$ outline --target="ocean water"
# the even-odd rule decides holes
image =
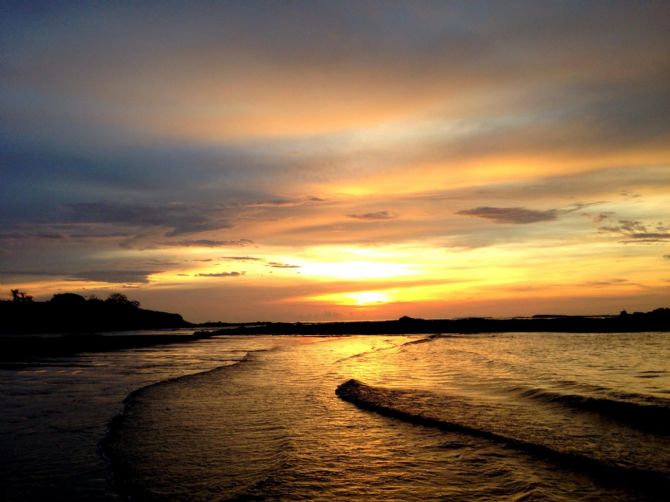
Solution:
[[[103,353],[87,353],[75,356],[43,358],[28,364],[13,364],[0,367],[0,500],[22,501],[29,500],[121,500],[109,482],[110,469],[98,445],[107,433],[110,420],[123,411],[123,402],[128,394],[139,388],[173,378],[235,364],[254,351],[272,347],[272,343],[257,339],[228,337],[224,339],[195,341],[191,343]]]
[[[24,368],[1,370],[0,391],[4,412],[0,432],[5,499],[24,500],[28,498],[174,500],[667,500],[670,487],[670,333],[596,334],[511,333],[488,335],[303,337],[296,336],[219,337],[180,346],[77,356]]]

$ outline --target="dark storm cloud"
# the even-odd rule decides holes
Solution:
[[[370,212],[366,213],[352,214],[346,215],[351,218],[362,220],[383,220],[394,219],[399,216],[395,213],[390,211],[384,210],[385,211]]]
[[[557,219],[559,212],[555,209],[541,211],[517,207],[509,207],[505,208],[493,207],[478,207],[471,209],[458,211],[456,214],[478,217],[492,221],[496,223],[526,224],[544,221],[551,221]]]

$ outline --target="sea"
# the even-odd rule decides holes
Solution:
[[[217,336],[184,344],[48,358],[0,367],[0,499],[8,501],[45,500],[157,501],[294,500],[613,501],[670,500],[670,333],[641,333],[517,333],[461,335],[241,336]]]

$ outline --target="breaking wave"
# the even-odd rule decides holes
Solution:
[[[445,431],[465,434],[496,442],[561,464],[561,466],[585,472],[592,476],[618,483],[622,483],[655,493],[666,493],[670,488],[670,479],[667,473],[650,469],[627,467],[582,453],[561,449],[538,442],[534,442],[484,428],[480,425],[447,418],[448,410],[438,410],[424,409],[426,401],[425,392],[390,389],[370,386],[351,378],[337,387],[336,396],[361,408],[392,418],[419,425],[436,428]],[[537,397],[541,393],[533,393],[531,397]],[[612,408],[619,410],[619,403]]]
[[[613,420],[617,420],[642,430],[666,435],[670,434],[670,400],[652,399],[646,396],[639,396],[639,400],[643,400],[647,402],[636,402],[629,400],[564,393],[538,388],[517,388],[518,394],[524,398],[536,400],[547,403],[557,404],[575,409],[596,413]]]

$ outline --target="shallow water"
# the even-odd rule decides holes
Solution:
[[[670,474],[668,430],[636,416],[636,410],[654,410],[662,416],[668,411],[667,335],[584,335],[512,334],[508,335],[433,338],[423,344],[410,337],[282,338],[275,351],[257,354],[243,364],[151,387],[133,396],[105,446],[115,464],[120,490],[144,499],[170,498],[184,500],[241,499],[450,499],[632,500],[661,497]],[[405,416],[390,418],[351,405],[335,396],[337,386],[352,377],[375,389],[387,408],[405,410]],[[599,402],[618,403],[627,411],[615,416]],[[416,426],[406,415],[434,418],[428,426]],[[573,397],[575,404],[544,396],[543,391]],[[595,399],[593,409],[580,408],[579,397]],[[448,430],[435,424],[456,426]]]
[[[98,449],[98,443],[105,436],[110,419],[122,411],[124,398],[135,389],[160,381],[234,363],[244,358],[249,351],[273,347],[272,343],[254,339],[230,337],[225,339],[195,341],[186,345],[177,345],[103,353],[86,354],[55,358],[44,358],[27,365],[0,368],[0,401],[3,405],[0,420],[0,494],[1,500],[119,500],[108,482],[108,466]]]
[[[465,336],[223,337],[181,346],[76,357],[62,362],[64,366],[26,368],[7,381],[4,371],[0,389],[13,405],[0,430],[3,446],[11,444],[16,462],[2,475],[11,481],[7,498],[19,499],[30,484],[55,479],[51,492],[69,499],[90,499],[93,494],[114,494],[104,482],[105,465],[94,446],[105,434],[107,420],[120,411],[122,398],[134,388],[100,448],[110,461],[114,491],[137,500],[290,500],[303,499],[438,500],[665,500],[670,479],[670,334],[555,334],[527,333]],[[77,427],[57,429],[60,406],[74,396],[80,403],[63,414]],[[56,462],[64,449],[54,447],[54,440],[72,448],[65,466]],[[356,382],[338,394],[336,389],[353,378]],[[97,472],[86,471],[83,465],[96,465]]]

